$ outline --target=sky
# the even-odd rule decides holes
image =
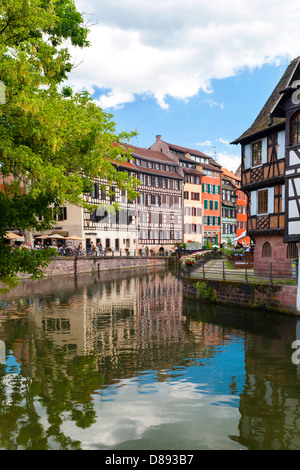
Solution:
[[[88,90],[99,106],[106,112],[112,114],[118,132],[137,130],[138,135],[130,141],[132,145],[148,148],[154,143],[158,134],[166,142],[198,150],[213,157],[230,171],[235,171],[240,163],[240,146],[230,144],[251,125],[280,79],[290,61],[300,54],[300,9],[298,0],[287,0],[283,3],[278,0],[239,0],[206,2],[208,0],[153,0],[149,1],[131,0],[75,0],[76,7],[83,15],[89,30],[90,47],[83,49],[71,49],[75,66],[69,78],[69,83],[76,91]]]

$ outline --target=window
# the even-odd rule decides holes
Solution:
[[[57,220],[60,221],[66,220],[67,218],[67,208],[65,207],[59,207],[59,211],[57,216]]]
[[[269,242],[265,242],[262,247],[262,257],[271,257],[272,249],[271,251],[271,246]]]
[[[208,200],[204,200],[204,209],[208,209]]]
[[[300,143],[300,113],[299,111],[292,117],[291,122],[291,145],[296,145]]]
[[[252,166],[260,165],[262,162],[262,141],[259,141],[252,144]]]
[[[258,214],[263,214],[268,212],[268,190],[263,190],[258,192]]]
[[[188,191],[184,191],[184,199],[189,199],[189,192]]]
[[[287,250],[287,258],[293,259],[294,258],[298,258],[298,248],[296,243],[292,242],[293,243],[288,243]]]

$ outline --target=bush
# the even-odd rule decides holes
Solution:
[[[199,297],[202,300],[210,301],[211,302],[215,302],[216,300],[216,296],[212,288],[208,287],[206,283],[204,281],[200,283],[198,281],[195,286]]]

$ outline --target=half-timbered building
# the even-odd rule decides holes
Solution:
[[[118,188],[116,184],[108,185],[107,181],[99,176],[94,181],[94,186],[91,193],[85,195],[86,201],[91,205],[96,205],[99,207],[92,212],[87,209],[83,209],[83,236],[87,250],[90,248],[91,244],[96,245],[100,242],[103,249],[117,251],[128,249],[132,252],[137,249],[136,209],[136,201],[130,201],[127,197],[126,191]],[[118,171],[124,171],[129,172],[131,176],[135,176],[137,171],[135,165],[130,162],[118,163]],[[117,203],[116,210],[114,204]]]
[[[132,162],[136,169],[136,176],[140,181],[140,185],[136,188],[140,194],[136,201],[136,220],[137,242],[138,248],[145,246],[156,251],[162,248],[167,249],[174,247],[175,243],[182,243],[183,239],[183,205],[182,201],[183,189],[183,173],[177,162],[171,159],[162,152],[155,151],[130,145],[124,143],[124,147],[131,150],[132,156]]]
[[[235,184],[224,174],[222,176],[222,215],[221,222],[222,230],[221,241],[222,245],[234,244],[237,236],[237,219],[236,192],[237,188]]]
[[[215,213],[215,203],[209,215],[206,217],[202,198],[201,198],[203,182],[205,177],[205,172],[202,165],[208,165],[209,168],[210,157],[198,151],[163,141],[160,135],[157,135],[155,143],[149,148],[163,153],[179,165],[182,170],[184,177],[183,202],[184,206],[184,229],[183,238],[185,243],[197,243],[199,248],[205,243],[208,234],[205,231],[205,226],[204,221],[211,222],[210,230],[213,235],[215,234],[214,229],[216,228],[213,224],[214,222],[217,226],[219,213]],[[219,205],[217,211],[221,211]]]
[[[283,87],[280,91],[280,95],[270,113],[271,120],[285,120],[285,149],[285,192],[283,209],[285,212],[285,219],[284,242],[288,243],[288,252],[296,254],[297,249],[293,244],[300,242],[300,57],[292,61],[288,69],[288,79]]]
[[[256,265],[269,261],[274,264],[284,266],[289,270],[289,258],[295,255],[294,245],[287,245],[283,242],[292,242],[298,240],[296,231],[299,235],[299,229],[294,225],[288,223],[297,221],[294,210],[297,206],[293,183],[286,182],[286,178],[292,175],[289,171],[291,164],[290,154],[292,158],[292,167],[294,163],[294,145],[290,145],[291,126],[289,122],[286,127],[286,115],[290,121],[295,114],[295,108],[288,107],[284,111],[282,96],[292,92],[290,87],[298,72],[299,59],[295,59],[290,63],[281,79],[251,126],[237,139],[232,143],[241,145],[242,151],[241,174],[241,188],[246,194],[248,198],[247,233],[255,244],[254,259]],[[289,205],[290,211],[286,216],[286,210],[290,201],[294,201]],[[287,234],[287,227],[291,228]]]

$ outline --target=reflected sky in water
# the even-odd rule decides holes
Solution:
[[[230,308],[218,305],[200,304],[184,298],[181,282],[174,273],[161,267],[134,273],[103,273],[99,276],[87,275],[43,280],[33,283],[25,281],[7,297],[0,300],[0,449],[74,449],[125,450],[270,449],[300,449],[298,402],[300,397],[298,367],[291,362],[291,344],[298,334],[299,323],[296,318]]]

